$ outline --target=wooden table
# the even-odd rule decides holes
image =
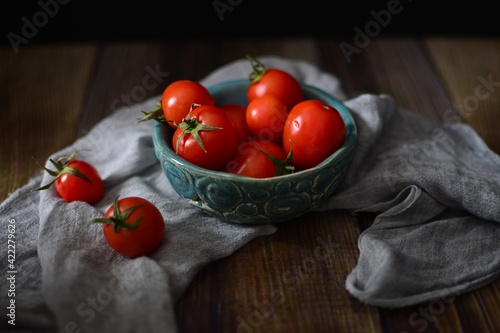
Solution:
[[[1,200],[41,171],[31,157],[43,162],[52,153],[70,144],[116,108],[160,94],[168,82],[183,78],[199,80],[216,68],[246,55],[274,55],[307,60],[339,77],[348,97],[364,92],[391,94],[401,106],[427,115],[435,121],[463,121],[472,125],[494,152],[500,153],[500,39],[495,37],[425,36],[417,37],[376,37],[348,57],[341,51],[341,41],[354,46],[352,38],[318,37],[173,41],[54,43],[30,43],[22,46],[16,54],[9,45],[0,46],[0,103],[2,117],[0,123],[0,196]],[[357,240],[360,233],[372,223],[373,216],[354,217],[344,210],[309,214],[281,225],[275,234],[254,240],[230,256],[208,265],[201,270],[175,307],[180,332],[288,332],[500,332],[500,280],[475,291],[460,295],[450,302],[437,301],[394,310],[367,306],[350,296],[344,287],[344,279],[354,267],[358,257]],[[328,258],[320,269],[305,269],[303,264],[313,257],[319,239],[330,240],[336,245],[336,255]],[[144,77],[157,68],[169,72],[167,79],[142,90]],[[283,295],[279,304],[269,307],[269,300],[276,291]],[[482,80],[489,80],[492,84],[484,90]],[[290,284],[283,282],[288,275]]]

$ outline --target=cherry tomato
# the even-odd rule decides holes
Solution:
[[[68,202],[79,201],[83,201],[92,204],[96,203],[102,198],[104,191],[104,184],[96,168],[88,162],[81,160],[73,159],[77,152],[75,152],[67,157],[63,157],[57,160],[50,160],[56,170],[51,170],[42,166],[49,174],[55,177],[54,181],[34,190],[36,191],[48,189],[51,185],[55,183],[56,190],[59,195]]]
[[[229,116],[220,107],[209,105],[202,105],[192,110],[176,130],[172,138],[172,144],[175,151],[179,156],[196,165],[211,170],[220,170],[235,153],[239,142],[237,129]]]
[[[284,126],[283,139],[283,145],[285,152],[289,152],[293,146],[292,163],[298,171],[313,167],[321,162],[341,147],[345,139],[346,129],[345,123],[337,110],[333,107],[319,100],[306,100],[297,104],[290,112]]]
[[[252,135],[248,127],[246,120],[246,106],[238,104],[226,104],[218,106],[225,111],[228,116],[232,119],[238,132],[239,141],[243,141],[248,139]]]
[[[196,81],[186,80],[179,80],[171,83],[164,91],[162,95],[161,102],[165,120],[172,120],[177,123],[182,122],[182,119],[187,116],[192,104],[207,105],[215,105],[215,101],[207,89],[203,85]],[[175,124],[168,122],[174,128],[175,128]]]
[[[266,140],[281,144],[284,125],[288,115],[289,109],[283,101],[273,95],[264,95],[266,96],[255,98],[249,102],[246,111],[246,119],[247,125],[251,133],[257,138],[262,140]]]
[[[186,117],[193,105],[215,105],[215,101],[208,90],[199,82],[190,80],[177,80],[168,85],[163,92],[160,100],[157,104],[156,108],[146,112],[142,111],[145,115],[136,122],[140,122],[155,119],[159,119],[162,115],[172,128],[177,128],[175,124],[182,122],[183,118]]]
[[[289,110],[296,104],[304,99],[303,91],[297,79],[287,72],[276,68],[266,69],[264,65],[255,59],[248,56],[247,57],[251,62],[253,70],[249,76],[250,82],[249,86],[247,89],[247,98],[249,102],[256,98],[262,97],[266,95],[273,95],[285,102]]]
[[[103,182],[94,166],[82,160],[72,160],[67,165],[67,167],[75,169],[85,175],[88,181],[81,178],[70,173],[64,173],[57,179],[55,184],[57,192],[68,202],[77,201],[84,201],[90,204],[94,204],[102,198],[104,190]]]
[[[231,160],[226,164],[225,169],[227,172],[244,176],[258,178],[266,178],[287,173],[291,173],[293,169],[287,161],[287,156],[281,146],[269,141],[256,139],[256,140],[245,141],[240,143],[237,152]]]
[[[140,197],[131,196],[120,199],[116,198],[113,204],[106,211],[103,218],[93,219],[91,223],[102,223],[102,228],[103,234],[109,246],[119,253],[127,257],[134,258],[147,255],[151,253],[159,247],[164,237],[165,231],[165,223],[162,214],[154,204],[147,200]]]

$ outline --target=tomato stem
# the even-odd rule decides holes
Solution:
[[[37,161],[33,158],[36,164],[45,170],[46,172],[55,177],[52,181],[47,184],[35,189],[30,191],[36,191],[45,190],[51,187],[56,181],[59,178],[64,174],[70,174],[80,178],[92,184],[91,180],[86,177],[83,173],[76,169],[68,166],[69,162],[73,160],[78,151],[76,151],[69,155],[70,156],[65,156],[61,157],[56,160],[50,159],[49,160],[52,164],[56,170],[52,170],[42,165]]]
[[[277,169],[275,176],[278,176],[290,174],[294,172],[295,171],[295,167],[291,164],[292,152],[292,148],[290,151],[287,156],[285,160],[283,161],[257,147],[255,148],[268,157],[271,160],[276,167]]]
[[[138,119],[135,124],[142,122],[151,120],[155,120],[159,122],[165,122],[162,117],[164,116],[161,104],[161,100],[156,101],[156,107],[148,111],[141,111],[144,115],[143,117]]]
[[[249,79],[251,83],[257,83],[262,77],[266,71],[266,68],[264,64],[249,55],[245,56],[250,62],[253,69],[253,70],[249,75]]]
[[[129,231],[136,229],[139,225],[142,219],[142,216],[138,219],[132,224],[128,224],[127,220],[130,214],[135,210],[144,205],[144,204],[137,205],[133,206],[122,212],[119,210],[118,201],[118,196],[114,199],[113,208],[113,217],[103,218],[97,218],[90,221],[91,224],[99,223],[108,224],[112,226],[115,232],[117,232],[122,229]]]
[[[202,124],[200,123],[197,118],[189,118],[193,109],[197,106],[201,106],[202,105],[193,103],[191,106],[189,111],[187,115],[180,124],[174,123],[177,127],[182,128],[182,132],[179,136],[176,141],[176,146],[175,150],[177,154],[177,152],[183,137],[187,134],[191,134],[199,145],[200,145],[204,152],[207,152],[203,142],[198,132],[202,130],[219,130],[223,128],[219,127]]]

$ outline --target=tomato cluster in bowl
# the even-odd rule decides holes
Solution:
[[[276,68],[266,69],[263,64],[248,56],[254,70],[250,73],[245,93],[247,98],[243,101],[227,103],[216,102],[210,91],[198,82],[190,80],[179,80],[172,83],[165,89],[157,108],[147,113],[143,119],[160,118],[175,130],[171,140],[176,154],[199,167],[257,178],[273,177],[307,169],[317,165],[341,147],[345,139],[346,125],[337,109],[323,100],[315,98],[305,99],[302,85],[286,71]]]
[[[303,140],[306,145],[305,152],[301,152],[302,147],[299,141],[293,141],[289,151],[283,143],[285,136],[285,123],[292,113],[288,113],[286,119],[282,119],[283,131],[279,140],[270,140],[273,128],[261,132],[261,136],[252,133],[246,120],[249,103],[248,91],[252,84],[247,78],[221,82],[206,88],[213,100],[213,104],[201,104],[190,109],[190,116],[198,110],[219,109],[226,113],[227,117],[232,119],[233,130],[238,128],[238,123],[247,125],[247,134],[239,137],[236,150],[228,160],[220,163],[223,167],[207,168],[178,154],[176,133],[180,130],[178,126],[172,126],[164,117],[154,125],[152,134],[155,153],[166,176],[175,191],[192,205],[211,215],[227,221],[242,224],[261,224],[281,222],[293,219],[309,211],[331,196],[344,177],[354,153],[357,136],[357,129],[351,113],[342,103],[326,92],[315,87],[299,83],[303,96],[295,105],[292,110],[303,102],[312,100],[323,106],[321,111],[336,111],[342,121],[339,126],[338,117],[332,128],[332,123],[324,118],[316,119],[314,129],[309,131],[310,135],[316,132],[331,134],[336,125],[344,129],[338,148],[334,149],[327,157],[309,167],[299,167],[293,164],[292,158],[303,153],[316,153],[322,149],[323,144],[314,142],[314,135]],[[208,152],[210,143],[205,134],[216,133],[221,130],[199,130],[199,136]],[[260,174],[261,170],[273,168],[271,176],[260,177],[243,173],[244,165],[248,166],[245,170]],[[185,134],[178,145],[186,144],[190,137],[190,145],[200,146],[191,135]],[[216,147],[221,147],[235,137],[234,133],[217,142]],[[293,118],[291,127],[300,129],[303,125],[302,120]],[[229,115],[227,104],[240,111],[231,111],[238,114],[240,118]],[[245,153],[254,156],[243,163]],[[221,127],[207,122],[206,126]],[[307,115],[316,113],[311,111],[304,111]],[[280,171],[280,164],[285,169]],[[199,122],[205,121],[201,116]],[[151,118],[153,114],[145,115]]]

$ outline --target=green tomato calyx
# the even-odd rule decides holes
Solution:
[[[138,119],[136,122],[136,124],[146,121],[153,120],[160,122],[165,122],[163,118],[163,111],[161,103],[161,99],[156,102],[156,107],[148,111],[141,111],[144,115],[143,117]]]
[[[259,82],[266,71],[266,68],[264,64],[249,55],[245,56],[250,62],[253,69],[253,70],[249,75],[249,79],[251,83],[255,83]]]
[[[193,103],[187,115],[180,124],[173,122],[178,128],[182,129],[181,135],[177,138],[175,150],[177,154],[177,152],[183,137],[187,134],[192,135],[196,142],[200,145],[204,152],[207,152],[203,142],[199,134],[199,131],[217,130],[221,130],[221,127],[212,126],[203,124],[200,123],[197,118],[190,118],[191,113],[194,108],[202,105]]]
[[[61,157],[56,160],[50,159],[49,160],[52,164],[56,170],[52,170],[42,165],[37,161],[35,159],[35,163],[46,171],[46,172],[55,177],[52,181],[45,185],[38,188],[31,190],[36,191],[45,190],[51,187],[56,181],[60,177],[64,174],[70,174],[77,177],[82,179],[90,183],[92,183],[90,179],[83,174],[83,173],[76,169],[68,166],[69,162],[74,159],[74,157],[78,152],[77,150],[70,155]]]
[[[295,171],[295,167],[293,166],[291,162],[292,156],[292,149],[290,149],[290,151],[287,156],[285,160],[283,161],[257,147],[255,148],[267,156],[266,157],[270,159],[276,167],[277,169],[275,176],[278,176],[290,174],[294,172]]]
[[[114,199],[113,208],[113,216],[105,218],[97,218],[90,221],[93,224],[97,223],[108,224],[112,226],[115,232],[119,232],[120,228],[129,231],[133,230],[137,228],[141,222],[142,216],[135,221],[131,225],[127,220],[131,213],[140,207],[144,205],[144,204],[135,205],[122,212],[119,210],[118,201],[118,196]]]

